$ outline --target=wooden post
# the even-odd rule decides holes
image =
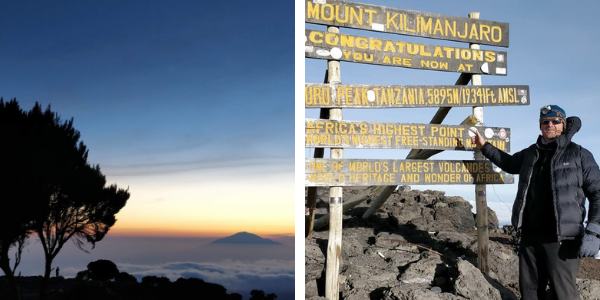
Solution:
[[[488,259],[489,249],[489,237],[487,211],[486,184],[475,184],[476,214],[477,237],[478,245],[478,267],[484,274],[488,275],[489,273]],[[477,120],[477,126],[483,126],[483,107],[473,107],[473,114]],[[471,81],[472,85],[481,85],[481,75],[474,74]],[[485,159],[480,150],[475,150],[474,155],[474,160],[483,160]],[[479,12],[471,12],[468,17],[474,19],[479,19]],[[480,49],[480,44],[470,44],[470,49]]]
[[[327,248],[326,265],[325,298],[332,300],[339,300],[339,278],[341,259],[342,235],[342,202],[343,188],[339,187],[330,187],[329,213],[330,215],[328,244]],[[338,84],[341,82],[340,61],[328,60],[328,82]],[[330,148],[330,159],[339,159],[343,158],[343,148]],[[334,108],[329,111],[331,120],[342,120],[342,108]],[[339,27],[328,27],[328,32],[339,33]]]

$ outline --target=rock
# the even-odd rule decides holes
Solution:
[[[308,299],[311,297],[318,297],[318,290],[317,281],[315,280],[311,280],[307,282],[305,282],[305,298]]]
[[[510,225],[505,225],[502,228],[502,232],[503,230],[504,234],[511,235],[511,236],[516,234],[514,226]]]
[[[392,261],[392,263],[398,267],[402,267],[412,262],[419,260],[420,256],[418,248],[414,245],[409,244],[402,236],[385,232],[382,232],[377,235],[374,249],[369,251],[374,251],[382,253],[387,259]]]
[[[315,240],[309,238],[305,240],[305,282],[307,282],[321,278],[324,268],[325,261],[325,257]]]
[[[582,300],[597,300],[600,294],[600,281],[587,279],[583,280],[584,279],[577,279],[577,286],[580,293],[581,299]]]
[[[487,209],[488,217],[488,228],[491,230],[498,230],[499,228],[499,221],[495,212],[495,211],[488,207]]]
[[[407,243],[406,239],[402,236],[398,234],[392,234],[388,232],[381,232],[377,234],[374,245],[378,247],[394,247],[400,243]]]
[[[423,205],[428,206],[433,205],[439,198],[439,196],[427,194],[420,194],[415,197],[415,200],[419,203]]]
[[[434,281],[436,271],[440,266],[445,267],[439,256],[435,254],[426,254],[419,260],[413,263],[409,264],[407,268],[400,277],[400,281],[406,284],[422,284],[431,285]]]
[[[354,228],[345,228],[342,232],[342,250],[344,258],[350,257],[354,257],[362,255],[368,246],[366,237],[371,236],[372,234],[372,229],[360,227]]]
[[[389,300],[465,300],[465,298],[455,295],[448,293],[439,293],[433,292],[427,288],[423,288],[417,285],[405,284],[400,285],[390,288],[382,299]]]
[[[458,232],[463,232],[472,230],[476,226],[475,221],[472,217],[472,205],[461,197],[454,196],[452,197],[445,197],[444,202],[448,204],[449,209],[448,214],[444,214],[443,217],[448,218],[454,226]],[[441,213],[436,211],[436,219],[437,221],[440,217],[437,216]]]
[[[518,257],[514,251],[494,241],[489,241],[488,264],[491,273],[495,274],[494,278],[498,280],[502,284],[506,286],[518,286]],[[470,246],[472,252],[477,253],[477,249],[478,245],[476,241]]]
[[[362,216],[369,206],[367,202],[361,203],[343,215],[342,248],[340,267],[340,299],[347,300],[379,299],[386,300],[439,300],[491,299],[518,300],[518,258],[514,250],[513,238],[514,230],[511,226],[506,226],[492,234],[489,243],[488,264],[490,268],[489,276],[483,275],[477,268],[477,240],[471,204],[462,198],[445,196],[444,192],[412,190],[406,187],[393,194],[376,213],[364,220]],[[312,238],[305,240],[305,299],[321,300],[324,292],[325,254],[328,236],[328,229],[319,229],[313,232]],[[600,281],[590,280],[577,280],[582,300],[600,299]],[[344,188],[344,199],[365,190],[360,188],[349,189]],[[488,214],[490,232],[497,222],[491,209]],[[318,188],[318,194],[320,199],[328,199],[328,188]],[[317,207],[317,215],[327,213],[327,209]],[[423,248],[439,252],[441,256]]]
[[[455,289],[457,294],[469,299],[479,299],[502,300],[500,292],[489,283],[479,269],[469,262],[464,260],[458,260],[458,269],[459,275],[455,283]]]
[[[401,193],[404,192],[410,192],[412,190],[411,187],[412,186],[406,185],[402,185],[397,188],[397,192]]]
[[[475,241],[476,243],[476,238],[470,235],[463,233],[452,231],[439,231],[433,238],[444,243],[449,246],[460,249],[468,249]]]
[[[329,203],[325,201],[321,198],[320,197],[316,199],[315,207],[318,208],[327,208],[329,207]]]
[[[491,232],[499,232],[499,221],[496,214],[492,209],[488,207],[487,209],[488,229]],[[477,216],[477,214],[473,213],[473,219],[476,220]]]
[[[506,286],[518,286],[518,257],[514,251],[496,242],[490,241],[489,256],[488,264],[490,267],[490,271],[494,272],[497,276],[497,280],[502,284]]]
[[[426,194],[440,196],[445,196],[445,192],[443,191],[430,190],[426,190],[421,192],[422,194]]]
[[[453,230],[461,232],[472,230],[475,225],[475,221],[472,216],[472,205],[467,201],[460,197],[448,197],[443,195],[443,193],[418,193],[412,190],[412,192],[393,195],[390,198],[392,205],[387,203],[381,208],[385,207],[391,220],[399,226],[408,225],[412,226],[417,230],[430,231]]]
[[[392,195],[388,201],[392,200],[389,206],[387,202],[384,206],[386,206],[389,216],[399,225],[403,225],[409,222],[414,219],[418,219],[422,218],[422,210],[421,206],[417,203],[413,201],[406,201],[402,203],[402,199],[396,195]]]
[[[343,268],[342,275],[346,276],[346,285],[343,293],[344,295],[355,294],[357,290],[362,290],[371,291],[376,288],[388,286],[396,284],[398,273],[398,267],[391,261],[387,261],[381,258],[376,252],[371,249],[369,249],[362,257],[358,258],[351,257],[346,263]]]

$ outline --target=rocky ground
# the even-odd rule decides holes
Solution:
[[[342,261],[340,269],[340,299],[351,300],[377,299],[394,300],[405,300],[520,299],[518,288],[518,261],[515,249],[516,243],[509,225],[499,229],[495,211],[488,209],[490,239],[489,246],[489,276],[483,274],[477,267],[477,237],[472,205],[461,197],[446,196],[444,192],[412,190],[408,187],[401,187],[400,191],[394,193],[376,213],[367,219],[362,218],[370,203],[369,198],[343,215]],[[305,299],[324,299],[325,256],[328,240],[327,228],[315,229],[312,238],[305,238]],[[578,285],[582,300],[600,299],[600,260],[584,257],[578,277]],[[327,213],[328,202],[321,200],[328,198],[328,189],[319,188],[316,212],[317,218]],[[344,188],[344,202],[365,190],[356,188]]]

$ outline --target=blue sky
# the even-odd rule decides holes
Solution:
[[[292,121],[294,110],[293,1],[114,1],[60,1],[3,1],[0,5],[0,96],[6,101],[16,98],[24,110],[30,110],[37,101],[45,108],[49,105],[65,119],[72,119],[89,151],[89,161],[100,166],[108,182],[130,190],[131,197],[106,238],[125,236],[205,238],[224,237],[243,231],[275,239],[294,235],[294,125]],[[69,255],[60,253],[61,269],[75,271],[77,266],[68,266]],[[27,273],[41,274],[44,264],[30,265]],[[39,253],[40,243],[31,242],[31,253]],[[148,251],[134,245],[126,247],[127,251]],[[111,246],[123,248],[118,239],[111,239]]]
[[[285,2],[209,1],[54,1],[4,2],[1,7],[0,94],[6,101],[16,97],[23,109],[29,110],[37,100],[45,108],[48,104],[65,119],[72,118],[90,152],[89,161],[100,165],[109,182],[130,188],[131,200],[119,215],[113,234],[180,236],[226,236],[243,230],[259,234],[293,234],[293,123],[293,57],[292,48],[293,5]],[[215,211],[229,210],[229,215],[216,217]]]
[[[598,98],[596,88],[600,76],[597,71],[600,66],[600,62],[595,56],[600,50],[597,12],[600,5],[594,1],[567,2],[563,1],[504,1],[500,2],[480,1],[408,1],[374,0],[359,2],[461,17],[467,17],[470,12],[480,12],[480,19],[508,23],[510,28],[508,48],[481,45],[481,49],[507,51],[507,76],[482,75],[482,85],[530,85],[531,104],[527,106],[484,107],[484,124],[493,127],[506,127],[511,129],[511,152],[516,152],[532,144],[539,133],[538,120],[540,106],[548,104],[556,104],[564,108],[568,116],[575,115],[582,119],[582,128],[573,140],[590,150],[596,158],[600,158],[600,135],[594,123],[597,118]],[[460,73],[410,69],[341,62],[341,82],[349,84],[446,85],[453,85]],[[401,123],[428,123],[438,108],[402,108],[398,109],[345,109],[342,116],[346,120],[375,121]],[[495,210],[501,222],[509,222],[512,204],[517,188],[516,184],[508,185],[487,185],[488,205]],[[341,33],[437,45],[452,45],[466,48],[469,44],[341,28]],[[344,158],[371,158],[404,159],[409,150],[363,150],[345,149]],[[304,83],[322,83],[327,61],[304,58]],[[412,186],[416,189],[434,189],[446,191],[446,195],[461,196],[474,204],[474,187],[469,185],[452,185],[430,186]],[[472,112],[470,108],[453,108],[443,123],[456,125]],[[430,159],[473,159],[472,152],[446,151]],[[305,118],[318,118],[318,109],[305,109]],[[305,24],[299,28],[303,36],[303,28],[325,30],[325,26]],[[312,157],[314,151],[309,147],[305,151],[305,157]],[[297,120],[297,124],[303,131],[304,125]]]

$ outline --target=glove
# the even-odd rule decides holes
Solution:
[[[599,251],[600,247],[600,225],[592,222],[588,222],[588,224],[584,232],[585,232],[582,240],[582,244],[579,251],[579,257],[590,257],[595,255]]]

